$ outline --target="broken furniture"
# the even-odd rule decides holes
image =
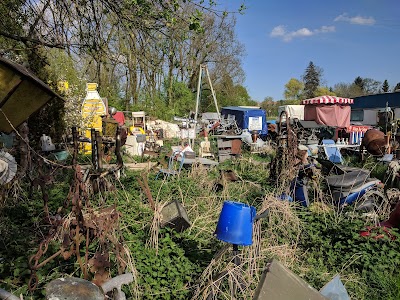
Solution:
[[[324,149],[324,151],[328,159],[329,160],[334,163],[343,164],[344,161],[340,151],[339,145],[336,145],[334,141],[330,139],[325,139],[321,141]]]
[[[206,136],[204,141],[202,141],[200,142],[199,155],[201,157],[209,157],[214,158],[214,154],[211,152],[211,148],[210,141],[209,141],[207,136]]]
[[[219,162],[222,162],[233,157],[238,157],[241,153],[242,140],[240,135],[231,136],[227,135],[223,136],[219,136],[217,140]]]
[[[189,156],[186,154],[184,158],[180,157],[177,158],[178,162],[179,161],[183,160],[183,167],[195,165],[201,165],[207,168],[208,168],[219,165],[219,163],[218,162],[207,158],[202,157],[198,157],[192,156],[194,157]]]
[[[316,158],[316,160],[320,163],[322,172],[325,175],[338,175],[346,173],[353,171],[358,171],[363,169],[356,167],[352,167],[340,164],[336,164],[331,161],[326,159]]]
[[[335,144],[334,140],[328,139],[322,140],[322,145],[318,145],[318,147],[322,147],[325,155],[327,159],[321,158],[317,158],[317,161],[321,164],[322,168],[323,174],[330,175],[332,172],[337,175],[342,174],[353,171],[361,170],[360,168],[343,165],[344,161],[340,149],[345,148],[350,148],[350,147],[354,148],[359,146],[353,145],[345,145]]]
[[[184,152],[182,156],[178,153],[180,152],[173,151],[168,160],[168,167],[166,168],[161,168],[157,174],[155,178],[156,180],[161,175],[163,175],[163,178],[169,178],[169,176],[174,176],[179,174],[183,166],[185,156]],[[178,159],[177,155],[179,155],[180,159],[178,162],[177,158]]]
[[[317,123],[314,121],[309,121],[294,119],[292,119],[293,123],[292,127],[295,132],[296,132],[298,140],[300,144],[309,145],[318,144],[320,135],[321,135],[323,131],[326,135],[328,129],[325,125],[321,125]]]

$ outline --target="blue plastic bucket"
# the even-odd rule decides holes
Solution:
[[[254,218],[256,214],[256,209],[253,207],[243,203],[230,201],[225,201],[222,208],[217,226],[215,233],[217,238],[222,241],[233,244],[245,246],[252,245],[252,234],[253,224]]]

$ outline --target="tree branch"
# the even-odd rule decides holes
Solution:
[[[43,41],[37,39],[33,39],[28,37],[20,36],[8,33],[5,32],[0,30],[0,36],[2,36],[13,40],[18,41],[25,43],[29,42],[32,43],[48,47],[53,48],[65,49],[65,45],[61,44],[54,44]]]

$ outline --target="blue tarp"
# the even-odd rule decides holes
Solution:
[[[235,116],[235,119],[239,128],[253,130],[257,128],[260,135],[266,135],[268,132],[267,125],[266,114],[265,110],[256,108],[241,107],[235,106],[229,106],[227,107],[223,107],[221,111],[221,115],[223,118],[227,118],[229,114]]]

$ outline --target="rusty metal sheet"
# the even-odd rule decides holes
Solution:
[[[22,66],[15,63],[0,56],[0,132],[10,133],[17,127],[26,120],[35,112],[45,105],[49,101],[55,97],[62,98],[54,92],[48,86]]]

